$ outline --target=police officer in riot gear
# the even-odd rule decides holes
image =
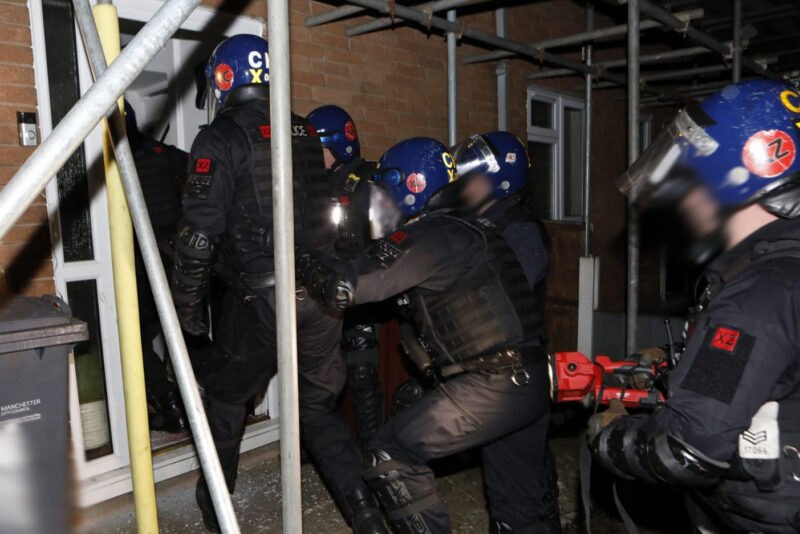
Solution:
[[[529,211],[522,196],[528,186],[530,163],[526,148],[514,134],[504,131],[496,131],[480,135],[476,134],[451,149],[456,162],[462,202],[469,215],[487,220],[493,225],[513,251],[524,272],[527,285],[536,295],[536,313],[542,315],[546,289],[546,277],[549,263],[548,234],[544,224]],[[560,532],[560,517],[558,503],[558,479],[553,455],[547,451],[547,481],[542,499],[546,510],[546,522],[552,532]]]
[[[450,517],[436,493],[433,473],[426,462],[477,446],[482,447],[489,508],[494,521],[493,532],[547,532],[541,499],[549,408],[545,357],[537,314],[531,313],[536,295],[524,284],[517,283],[526,276],[513,252],[491,224],[473,223],[449,215],[445,207],[453,205],[449,183],[456,178],[455,162],[445,146],[431,138],[413,138],[398,144],[384,154],[370,188],[372,224],[386,236],[376,241],[358,261],[331,266],[333,261],[310,251],[300,254],[297,264],[298,276],[311,296],[339,309],[376,301],[407,291],[417,333],[402,338],[408,352],[413,352],[423,374],[437,374],[441,383],[384,425],[370,442],[364,475],[381,500],[394,531],[401,533],[441,533],[450,531]]]
[[[125,105],[126,130],[150,219],[157,242],[167,245],[174,235],[181,212],[181,191],[185,180],[188,154],[174,147],[145,136],[139,129],[133,107],[126,100]],[[149,405],[154,411],[149,414],[150,429],[178,433],[188,431],[188,424],[176,384],[169,379],[165,354],[164,359],[154,350],[154,341],[161,333],[160,321],[142,258],[138,246],[135,250],[135,265],[146,389]],[[171,265],[169,258],[162,258],[166,265]]]
[[[667,402],[652,415],[626,416],[620,406],[590,419],[590,438],[595,455],[604,466],[620,476],[689,489],[689,516],[708,532],[800,532],[800,325],[797,312],[800,302],[800,188],[800,132],[800,97],[794,89],[774,81],[753,80],[731,85],[697,105],[682,110],[662,134],[624,175],[620,189],[642,207],[666,203],[674,204],[703,247],[704,256],[717,255],[704,274],[707,285],[692,316],[687,345],[676,368],[669,374]],[[723,246],[721,254],[709,247],[717,242]]]
[[[355,259],[360,255],[371,240],[368,215],[369,205],[368,181],[375,170],[375,163],[362,159],[360,152],[360,143],[355,123],[347,112],[339,106],[327,105],[314,109],[306,119],[319,135],[331,184],[331,195],[334,208],[333,215],[339,231],[336,242],[337,257]],[[343,348],[347,365],[347,380],[353,403],[357,434],[361,443],[366,444],[385,420],[384,395],[378,372],[379,368],[378,342],[379,338],[379,325],[375,324],[374,307],[359,307],[345,311],[345,325],[343,335]]]
[[[192,148],[172,280],[174,300],[183,329],[190,334],[203,335],[207,329],[203,313],[209,272],[216,261],[230,287],[223,298],[214,349],[200,374],[206,395],[207,415],[229,489],[234,490],[240,444],[249,402],[262,390],[276,370],[276,334],[274,303],[269,95],[269,59],[267,42],[256,35],[237,35],[222,42],[212,54],[206,72],[211,87],[210,98],[220,107],[213,122],[199,133]],[[339,352],[342,327],[341,314],[309,299],[298,298],[297,306],[300,413],[304,441],[343,513],[357,533],[378,534],[386,531],[376,502],[360,475],[361,455],[359,448],[351,438],[346,420],[337,411],[338,399],[345,382],[344,362]],[[324,248],[333,242],[329,194],[319,139],[303,118],[292,115],[295,238],[298,246]],[[205,480],[198,481],[197,498],[207,528],[218,529]]]

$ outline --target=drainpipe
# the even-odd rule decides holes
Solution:
[[[508,61],[500,61],[496,67],[495,71],[497,78],[497,92],[498,130],[504,131],[508,130],[508,122],[509,112],[508,107],[509,85],[509,79],[510,69]],[[505,8],[500,8],[495,11],[496,21],[496,32],[499,37],[505,38],[507,34],[507,21]]]
[[[630,166],[639,156],[639,126],[638,122],[639,106],[639,34],[639,0],[628,0],[628,72],[627,76],[628,102],[628,162]],[[638,312],[639,264],[639,241],[638,216],[633,205],[629,200],[628,205],[628,257],[626,323],[626,354],[632,354],[636,349],[637,320]]]
[[[447,79],[448,101],[448,142],[449,146],[454,146],[457,141],[457,74],[456,70],[457,66],[456,51],[457,42],[455,33],[447,32]],[[456,22],[456,10],[449,10],[447,13],[447,20],[451,22]]]

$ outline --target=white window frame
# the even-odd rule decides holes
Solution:
[[[552,171],[550,187],[550,213],[549,220],[582,222],[586,199],[585,190],[582,195],[582,207],[580,216],[566,216],[565,211],[565,186],[564,182],[565,158],[565,144],[564,140],[565,130],[565,108],[579,110],[581,114],[581,128],[585,133],[585,105],[582,99],[536,86],[529,86],[527,90],[526,109],[527,138],[529,142],[548,144],[554,146]],[[553,123],[551,128],[545,128],[531,124],[531,113],[530,104],[532,100],[553,105]],[[581,146],[580,166],[583,170],[585,151],[585,134]],[[582,172],[580,185],[583,190]]]

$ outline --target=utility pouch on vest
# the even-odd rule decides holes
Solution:
[[[401,323],[399,327],[399,332],[402,350],[404,354],[412,363],[424,378],[431,378],[435,372],[435,366],[430,356],[427,351],[422,345],[413,327],[408,323]]]

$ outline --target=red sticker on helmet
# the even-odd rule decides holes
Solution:
[[[424,175],[420,173],[411,173],[406,180],[406,185],[409,190],[413,193],[421,193],[426,187],[426,180]]]
[[[761,130],[751,136],[745,144],[742,153],[742,160],[747,168],[753,173],[764,178],[771,178],[781,175],[794,163],[796,155],[796,149],[794,141],[786,132],[779,130]]]
[[[232,68],[223,62],[216,67],[214,75],[216,85],[220,90],[225,91],[229,90],[232,86],[234,78],[234,74]]]
[[[354,141],[357,137],[357,133],[355,125],[352,121],[347,121],[345,125],[345,134],[346,138],[350,141]]]

